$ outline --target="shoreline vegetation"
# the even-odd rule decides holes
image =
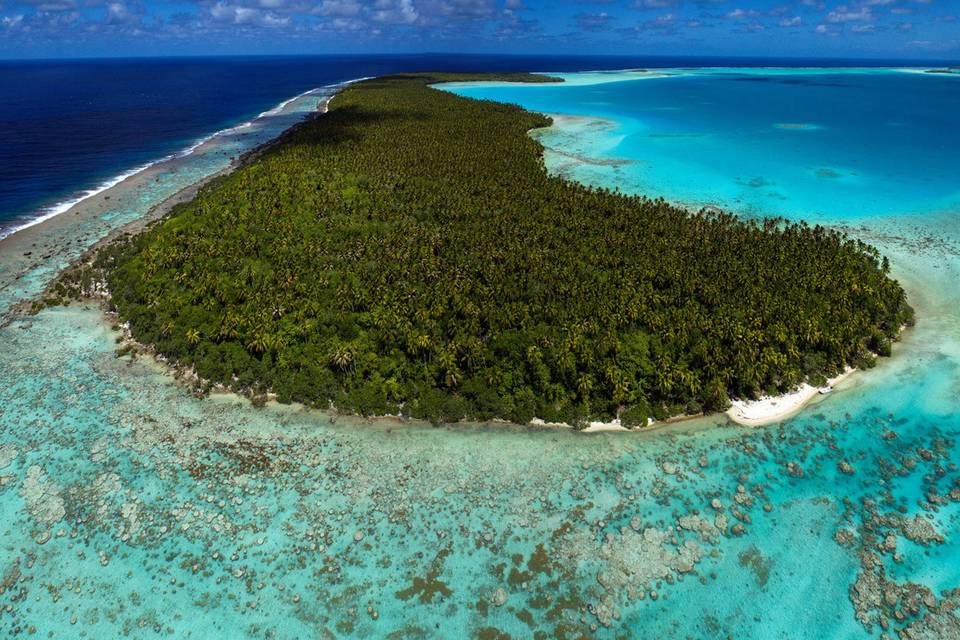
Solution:
[[[54,268],[57,274],[41,295],[46,295],[57,281],[62,280],[65,271],[72,271],[91,260],[96,250],[121,236],[136,234],[155,221],[168,215],[174,205],[192,200],[201,187],[232,171],[272,146],[282,136],[276,136],[244,152],[229,151],[229,162],[225,167],[187,184],[151,206],[145,214],[119,226],[100,221],[105,216],[112,216],[119,200],[132,192],[148,188],[166,173],[178,173],[184,170],[184,161],[193,155],[214,153],[227,157],[228,153],[217,150],[218,138],[244,129],[263,117],[280,113],[292,102],[319,89],[313,89],[283,101],[253,119],[207,135],[186,148],[123,174],[122,179],[110,178],[108,188],[94,187],[74,200],[70,206],[55,215],[44,214],[11,230],[0,239],[0,252],[3,258],[0,268],[0,296],[9,288],[15,290],[22,279],[29,281],[32,273],[46,271],[49,261],[59,259],[65,268]],[[5,313],[0,314],[0,326],[18,313],[30,308],[36,295],[28,294],[12,298]],[[315,111],[305,117],[314,117],[323,111],[331,95],[320,100]]]
[[[233,390],[260,404],[268,399],[371,416],[401,416],[448,422],[506,420],[521,424],[563,424],[587,431],[624,429],[730,409],[730,418],[745,424],[779,420],[785,405],[763,396],[787,397],[794,413],[848,367],[869,368],[914,317],[901,286],[888,277],[889,265],[872,247],[834,231],[773,219],[755,224],[718,211],[690,212],[663,202],[580,185],[545,173],[541,146],[527,132],[550,124],[550,118],[511,105],[471,100],[430,88],[431,84],[455,81],[551,82],[555,79],[527,74],[403,74],[350,84],[327,102],[328,115],[298,124],[223,175],[207,181],[188,202],[181,198],[139,234],[122,233],[61,277],[35,307],[100,294],[129,330],[130,343],[191,376],[198,391]]]

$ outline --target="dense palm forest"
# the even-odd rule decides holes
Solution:
[[[651,417],[724,408],[730,398],[785,390],[807,379],[817,380],[847,365],[869,366],[874,353],[889,354],[890,342],[913,316],[903,293],[874,249],[829,230],[773,220],[754,224],[717,212],[690,213],[665,203],[575,184],[546,174],[539,145],[527,131],[550,124],[549,118],[508,105],[470,100],[431,88],[430,81],[476,78],[450,75],[402,75],[361,82],[341,91],[327,113],[295,128],[260,157],[203,189],[196,199],[144,233],[101,254],[114,306],[136,338],[203,377],[260,398],[272,391],[281,400],[366,414],[397,413],[442,420],[500,417],[523,423],[535,417],[581,425],[588,419],[621,416],[626,425],[642,425]]]

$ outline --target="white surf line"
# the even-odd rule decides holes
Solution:
[[[243,123],[219,130],[200,139],[183,149],[110,178],[96,187],[85,191],[73,198],[53,205],[45,209],[38,215],[16,226],[0,231],[0,240],[26,229],[42,223],[69,210],[80,203],[105,191],[149,168],[176,158],[183,158],[193,153],[204,144],[217,137],[230,134],[250,127],[260,119],[280,115],[287,106],[296,100],[326,89],[334,89],[371,78],[369,76],[314,88],[283,101],[275,107],[261,113],[256,117]]]
[[[19,225],[0,232],[0,240],[23,230],[41,223],[65,212],[81,202],[101,193],[106,190],[158,163],[166,161],[173,156],[169,156],[159,160],[148,163],[107,180],[95,188],[87,190],[73,199],[58,203],[44,210],[43,213]]]

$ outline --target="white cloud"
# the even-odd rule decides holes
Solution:
[[[362,11],[362,6],[357,2],[353,0],[325,0],[313,11],[319,15],[342,18],[353,18],[359,16]]]
[[[393,24],[413,24],[418,20],[419,16],[411,0],[377,0],[375,4],[375,10],[372,16],[373,20],[377,22]]]
[[[132,11],[124,2],[117,1],[111,2],[107,5],[107,23],[115,25],[132,25],[140,22],[140,12]]]
[[[357,31],[362,30],[365,25],[363,21],[347,18],[337,18],[333,20],[332,24],[335,29],[339,31]]]
[[[10,29],[14,29],[18,27],[22,24],[24,16],[22,14],[18,14],[13,16],[4,16],[0,22],[5,28]]]
[[[217,21],[241,25],[272,27],[280,27],[289,25],[291,21],[288,16],[280,16],[251,7],[235,5],[220,1],[210,8],[209,13]]]
[[[827,14],[826,21],[832,23],[842,23],[858,21],[867,21],[873,18],[871,10],[869,6],[864,5],[855,10],[846,6],[841,6]]]
[[[630,6],[631,8],[644,9],[662,9],[671,7],[677,4],[677,0],[635,0]]]

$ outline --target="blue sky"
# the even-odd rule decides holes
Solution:
[[[153,55],[266,54],[455,51],[459,52],[862,57],[908,59],[960,59],[960,0],[416,0],[0,0],[0,58]]]

